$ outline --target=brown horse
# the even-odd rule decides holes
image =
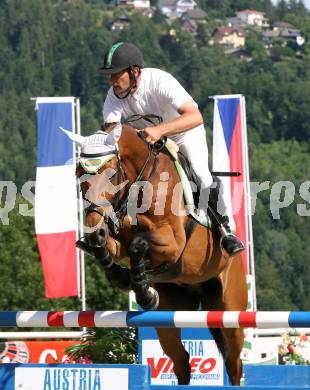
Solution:
[[[81,186],[84,199],[89,202],[86,211],[86,226],[89,230],[85,236],[85,241],[78,243],[80,247],[96,256],[103,266],[109,280],[117,284],[124,289],[133,289],[136,293],[138,304],[147,309],[156,307],[160,310],[202,310],[239,311],[246,310],[247,302],[247,290],[241,257],[228,258],[221,252],[219,234],[199,224],[192,223],[191,219],[186,215],[179,176],[170,156],[147,144],[138,136],[135,129],[126,125],[117,125],[108,135],[100,132],[93,136],[76,140],[82,148],[81,159],[77,169],[77,175],[82,181]],[[242,329],[210,329],[220,351],[223,355],[231,384],[240,385],[242,370],[240,355],[243,345],[244,334]],[[190,379],[189,356],[181,342],[180,329],[170,329],[162,328],[157,330],[160,343],[165,353],[172,359],[179,384],[188,384]],[[87,175],[87,166],[92,166],[97,158],[102,159],[97,174]],[[130,263],[130,269],[121,267],[116,263],[125,257]],[[155,291],[150,287],[151,283]]]

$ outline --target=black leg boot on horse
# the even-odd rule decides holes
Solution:
[[[127,268],[123,267],[116,263],[114,261],[112,257],[108,251],[106,247],[107,233],[102,229],[89,234],[85,234],[86,240],[79,240],[76,242],[76,246],[90,255],[94,256],[98,261],[102,267],[105,272],[107,278],[113,286],[117,287],[128,292],[131,288],[131,281],[130,272]]]
[[[131,267],[130,271],[131,275],[131,286],[136,296],[136,302],[145,310],[156,310],[158,306],[159,302],[159,298],[158,294],[156,290],[150,286],[147,275],[145,271],[145,265],[143,259],[144,255],[148,249],[148,242],[143,238],[137,235],[132,241],[129,248],[130,262]]]
[[[243,243],[232,233],[229,224],[229,218],[226,213],[226,209],[223,197],[223,189],[221,180],[217,177],[213,175],[213,182],[210,188],[206,189],[209,193],[208,204],[208,214],[211,220],[214,230],[219,231],[221,235],[221,240],[220,244],[222,249],[223,249],[227,252],[229,256],[234,256],[243,251],[244,247]]]

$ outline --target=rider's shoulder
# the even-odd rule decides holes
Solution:
[[[142,70],[142,74],[148,75],[161,76],[171,76],[171,74],[164,70],[159,68],[143,68]]]
[[[145,68],[143,69],[142,70],[142,77],[147,80],[150,81],[156,82],[171,81],[176,79],[168,72],[164,70],[157,68]]]

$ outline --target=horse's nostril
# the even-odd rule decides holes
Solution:
[[[97,233],[98,240],[100,244],[101,244],[105,243],[107,235],[105,230],[103,229],[99,229]]]
[[[87,245],[92,246],[104,246],[106,242],[107,236],[107,234],[104,229],[99,229],[94,232],[86,234],[85,235],[85,241]]]

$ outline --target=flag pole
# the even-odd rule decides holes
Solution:
[[[248,264],[250,273],[252,277],[252,306],[253,304],[252,311],[257,311],[256,288],[255,272],[254,255],[254,244],[253,240],[252,217],[251,196],[250,181],[249,170],[248,147],[247,131],[246,112],[246,105],[245,98],[246,97],[242,96],[242,113],[241,117],[242,123],[242,127],[244,154],[244,161],[245,183],[245,196],[246,218],[247,226],[248,248]]]
[[[83,312],[86,310],[86,294],[85,271],[85,256],[83,251],[77,248],[79,256],[79,278],[80,288],[79,293]],[[78,202],[79,225],[79,229],[78,236],[79,234],[79,239],[83,236],[84,232],[83,217],[83,201],[81,196],[81,192],[77,190]],[[81,135],[80,116],[80,102],[77,97],[75,102],[76,108],[76,131],[78,135]],[[80,149],[76,147],[76,154],[79,159]]]

